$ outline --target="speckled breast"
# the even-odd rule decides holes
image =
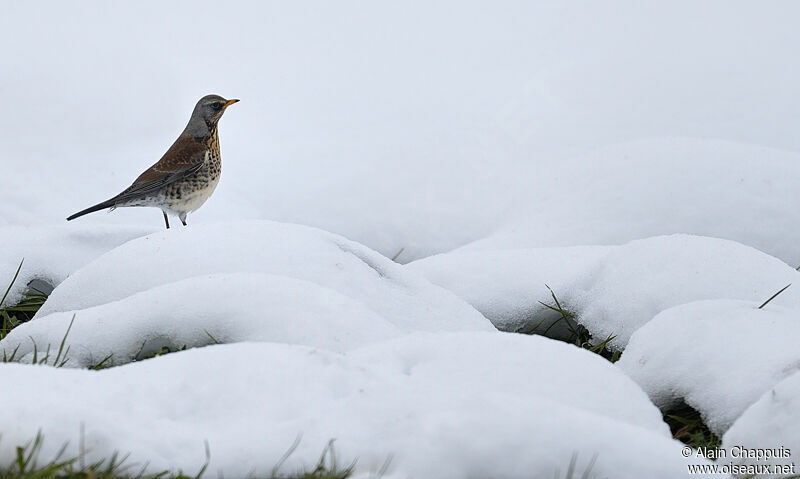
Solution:
[[[212,145],[218,147],[209,149],[207,158],[202,168],[195,174],[180,181],[167,186],[163,193],[163,201],[166,207],[177,212],[189,212],[198,209],[210,196],[218,184],[221,172],[221,161],[218,146]]]

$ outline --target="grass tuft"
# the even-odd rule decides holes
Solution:
[[[124,479],[153,479],[160,478],[187,479],[191,477],[180,474],[170,476],[167,471],[155,474],[147,474],[142,470],[133,472],[133,466],[125,464],[128,458],[114,454],[107,460],[86,464],[83,457],[64,458],[66,443],[59,451],[54,459],[46,463],[40,463],[38,459],[44,440],[40,432],[28,445],[15,447],[15,460],[5,468],[0,470],[0,479]]]
[[[23,297],[21,301],[14,305],[5,305],[6,300],[11,290],[18,279],[24,262],[24,258],[20,263],[11,281],[5,291],[0,300],[0,341],[13,329],[23,323],[31,320],[47,299],[48,295],[46,292],[38,290],[29,286],[28,290],[23,293]]]
[[[74,314],[60,343],[55,356],[51,361],[51,347],[49,343],[43,354],[45,355],[40,356],[38,346],[34,340],[33,344],[33,353],[29,364],[42,365],[48,365],[60,368],[67,364],[70,347],[66,345],[66,341],[75,319]],[[19,343],[9,355],[4,349],[0,362],[4,363],[21,362],[21,358],[17,356],[20,346]]]
[[[568,467],[563,479],[586,479],[595,476],[590,476],[592,470],[596,464],[597,454],[594,455],[581,475],[577,476],[576,466],[577,466],[578,453],[576,451],[571,457]],[[560,471],[556,471],[554,475],[554,479],[561,479]]]
[[[0,468],[0,479],[200,479],[206,474],[210,460],[210,450],[206,442],[206,462],[195,475],[187,475],[183,472],[173,473],[166,471],[154,473],[145,473],[147,465],[141,467],[128,463],[128,455],[122,456],[114,452],[109,459],[86,464],[82,440],[79,457],[64,458],[67,445],[62,446],[54,459],[42,464],[38,460],[44,441],[43,435],[40,433],[26,445],[15,448],[14,460],[4,468]],[[280,473],[279,469],[299,445],[298,439],[284,456],[269,476],[260,476],[250,475],[248,479],[347,479],[352,476],[355,461],[346,467],[341,467],[338,463],[332,441],[326,446],[319,460],[313,467],[292,473]]]
[[[695,409],[682,402],[680,404],[665,412],[663,416],[664,420],[669,426],[674,438],[693,448],[701,448],[716,449],[721,447],[722,442],[720,438],[711,431],[703,421],[700,413]]]
[[[563,322],[571,335],[564,341],[597,354],[603,357],[613,363],[619,359],[621,355],[619,351],[612,351],[608,344],[617,336],[611,335],[599,341],[595,340],[587,329],[577,322],[575,313],[564,307],[551,287],[545,284],[551,295],[554,304],[550,304],[540,301],[538,302],[549,310],[558,313],[559,317],[554,320],[540,333],[538,332],[547,319],[543,319],[533,326],[529,326],[516,331],[522,334],[540,334],[544,336],[556,325]]]
[[[269,477],[271,479],[347,479],[352,475],[356,462],[354,461],[345,467],[340,466],[335,451],[333,440],[329,441],[315,466],[311,469],[305,469],[286,475],[280,472],[280,470],[288,459],[296,450],[300,443],[301,438],[299,436],[274,467]],[[388,461],[386,465],[378,476],[379,478],[388,466]]]

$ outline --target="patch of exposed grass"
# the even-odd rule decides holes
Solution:
[[[128,455],[121,456],[115,453],[109,459],[86,464],[84,451],[79,457],[64,458],[66,444],[61,448],[55,459],[42,463],[38,461],[44,441],[42,434],[38,435],[26,445],[15,448],[14,461],[5,468],[0,468],[0,479],[201,479],[207,475],[211,452],[206,444],[206,463],[198,467],[197,474],[187,474],[183,472],[173,473],[169,471],[147,472],[147,465],[142,466],[130,463]],[[356,461],[341,465],[334,449],[334,441],[330,441],[315,464],[309,467],[304,467],[292,472],[282,472],[285,463],[300,444],[299,437],[267,475],[248,474],[247,479],[347,479],[353,477]],[[592,472],[597,460],[597,454],[593,456],[581,472],[578,468],[578,453],[574,452],[563,474],[560,470],[554,471],[554,479],[598,479]],[[379,479],[385,475],[391,463],[389,458],[379,470],[370,475],[370,479]],[[220,471],[217,477],[224,477],[224,471]]]
[[[516,332],[523,334],[540,334],[546,336],[551,329],[558,324],[564,324],[569,332],[569,337],[564,341],[595,353],[603,357],[613,363],[619,359],[621,355],[619,351],[612,351],[608,344],[616,337],[611,335],[601,340],[594,339],[588,330],[577,322],[575,313],[564,307],[551,287],[545,285],[550,292],[553,303],[551,304],[539,301],[540,304],[549,310],[559,314],[559,316],[546,326],[542,332],[541,329],[548,319],[543,319],[534,325],[523,328]]]
[[[683,402],[680,404],[663,413],[664,420],[669,426],[674,438],[689,446],[696,448],[702,448],[715,449],[721,447],[722,440],[712,432],[703,421],[699,412]]]
[[[0,299],[0,340],[4,338],[10,331],[21,324],[30,320],[42,306],[46,300],[48,296],[46,292],[30,287],[23,293],[23,297],[21,301],[13,305],[6,305],[6,300],[11,290],[18,279],[24,262],[24,258],[20,263],[11,281]]]
[[[126,464],[127,458],[114,454],[107,460],[86,464],[83,457],[64,458],[65,444],[53,460],[41,464],[38,460],[44,440],[41,434],[37,434],[36,438],[24,446],[15,447],[15,460],[5,468],[0,470],[0,479],[54,479],[58,478],[75,479],[149,479],[162,478],[187,479],[193,476],[186,476],[182,474],[170,475],[167,471],[154,474],[146,473],[142,470],[136,470],[131,466]],[[204,468],[199,475],[193,477],[200,477]]]
[[[294,473],[287,474],[279,472],[286,461],[293,454],[300,443],[300,438],[299,436],[284,455],[273,468],[269,477],[271,479],[346,479],[351,476],[356,464],[355,460],[347,466],[343,467],[338,463],[338,459],[335,452],[333,440],[329,441],[322,453],[316,465],[311,469],[303,469]],[[379,478],[385,473],[388,468],[390,462],[388,459],[383,468],[374,477]]]
[[[144,341],[137,352],[133,357],[133,361],[140,361],[144,360],[190,349],[190,348],[186,343],[179,347],[173,347],[166,345],[161,347],[155,351],[144,353],[147,343],[148,342]],[[206,345],[211,345],[222,344],[217,338],[205,329],[204,332],[211,342]],[[112,364],[106,367],[113,367],[113,361]],[[192,347],[198,347],[197,345]]]
[[[572,455],[570,462],[563,478],[564,479],[585,479],[594,478],[597,476],[590,475],[597,459],[597,455],[595,454],[587,465],[583,472],[582,471],[578,477],[577,464],[578,455],[577,452]],[[561,479],[560,471],[556,471],[554,477],[558,479]]]
[[[28,362],[31,364],[44,365],[49,365],[57,367],[63,367],[68,361],[69,346],[66,345],[66,341],[75,319],[74,314],[57,349],[53,351],[51,345],[48,344],[44,350],[40,350],[37,344],[34,341],[32,356]],[[0,362],[6,363],[13,362],[19,362],[20,358],[18,357],[19,345],[10,353],[4,350]]]
[[[29,287],[24,293],[21,301],[13,305],[5,305],[8,295],[19,277],[25,259],[22,259],[13,277],[0,300],[0,340],[6,337],[15,327],[31,320],[47,299],[48,295],[46,292]],[[67,360],[68,346],[65,350],[66,339],[72,326],[73,318],[55,354],[51,354],[51,345],[40,351],[35,342],[31,363],[36,364],[50,364],[59,367],[64,365]],[[19,347],[10,352],[4,351],[0,358],[0,362],[17,362]]]
[[[121,456],[115,453],[109,459],[87,464],[84,459],[85,453],[77,457],[63,458],[67,445],[62,447],[55,459],[42,463],[38,461],[44,440],[40,433],[26,445],[15,448],[14,461],[5,468],[0,468],[0,479],[200,479],[206,474],[211,452],[206,448],[206,463],[200,467],[196,474],[188,475],[182,472],[174,473],[163,471],[155,473],[146,472],[147,466],[139,466],[129,463],[128,456]],[[268,476],[248,475],[249,479],[347,479],[353,475],[354,462],[345,467],[339,465],[332,441],[326,446],[318,462],[310,468],[305,468],[289,473],[280,472],[281,467],[299,445],[299,440],[288,451]],[[381,470],[375,478],[379,478],[385,470]]]
[[[173,348],[169,346],[164,346],[160,347],[157,351],[150,353],[144,354],[145,347],[147,346],[147,341],[143,341],[137,353],[133,356],[133,361],[140,361],[157,357],[176,352],[188,350],[188,345],[185,344],[177,348]]]

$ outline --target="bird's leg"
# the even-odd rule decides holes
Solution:
[[[179,218],[184,226],[187,226],[186,219],[187,215],[188,214],[184,212],[179,214]]]
[[[167,230],[168,229],[170,228],[169,223],[168,217],[166,212],[162,210],[162,211],[164,218]]]

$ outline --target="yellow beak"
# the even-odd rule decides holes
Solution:
[[[226,102],[224,106],[227,108],[229,106],[240,101],[239,99],[231,99]]]

